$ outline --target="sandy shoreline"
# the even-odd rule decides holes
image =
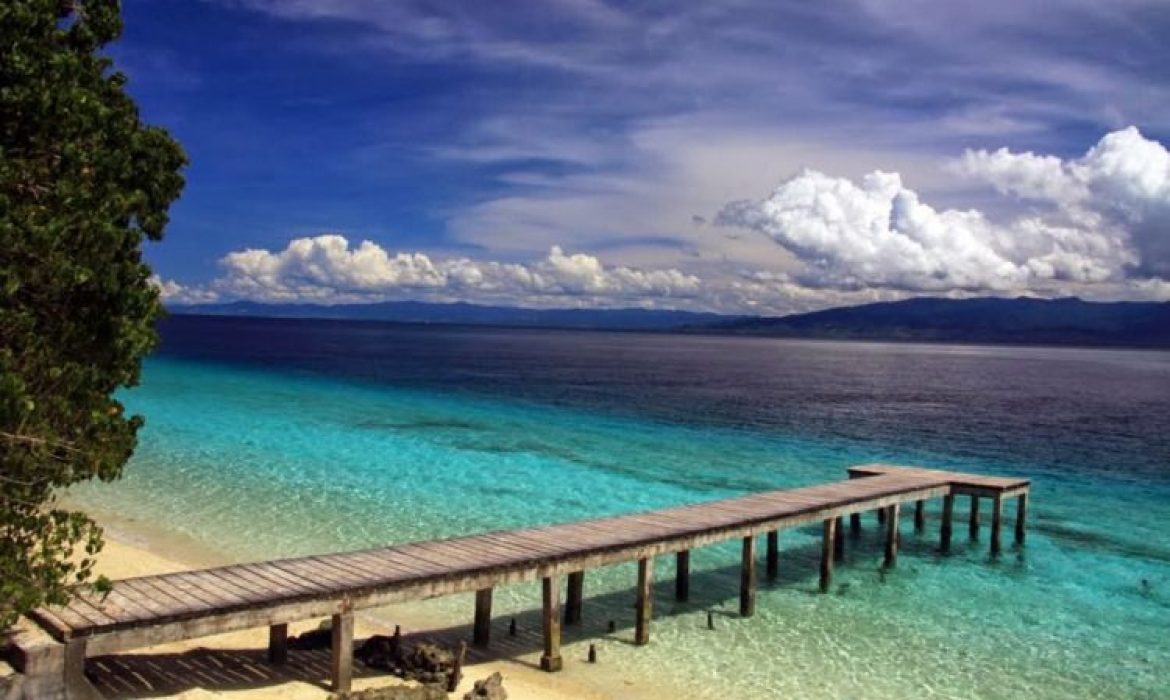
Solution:
[[[275,670],[263,662],[268,630],[261,628],[139,650],[91,663],[101,689],[111,697],[195,698],[225,698],[313,700],[327,697],[328,652],[293,652],[287,669]],[[575,651],[566,650],[564,671],[552,675],[538,670],[539,644],[538,632],[528,632],[515,639],[495,639],[488,653],[473,652],[469,656],[461,685],[451,697],[460,698],[475,682],[497,671],[504,676],[509,697],[518,700],[588,700],[675,697],[675,690],[662,685],[658,679],[624,677],[603,665],[575,658]],[[106,529],[106,547],[98,558],[97,571],[114,579],[184,570],[229,563],[222,555],[180,536],[110,514],[94,514]],[[391,622],[401,625],[408,638],[437,638],[451,644],[463,631],[445,628],[442,622],[414,613],[405,605],[357,614],[356,638],[392,632]],[[355,674],[354,690],[398,683],[396,677],[375,673]],[[290,625],[292,635],[317,626],[317,619]]]

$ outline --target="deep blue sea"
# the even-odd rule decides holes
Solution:
[[[692,603],[672,602],[672,561],[661,560],[651,646],[630,647],[634,574],[626,565],[589,574],[584,628],[570,631],[566,662],[577,663],[588,638],[600,644],[609,668],[691,684],[695,698],[1170,698],[1170,352],[825,342],[647,334],[440,327],[318,321],[175,317],[162,323],[163,346],[145,365],[142,386],[123,394],[129,409],[147,416],[138,449],[121,482],[79,489],[74,496],[97,511],[150,523],[239,560],[339,550],[640,510],[841,479],[850,464],[885,461],[1033,478],[1028,545],[990,561],[985,540],[967,542],[964,500],[957,509],[957,548],[945,559],[937,554],[937,504],[931,504],[925,535],[904,522],[902,555],[894,571],[882,572],[880,538],[871,519],[860,542],[850,541],[830,595],[816,594],[819,530],[784,532],[781,579],[762,586],[755,618],[737,618],[738,545],[711,547],[693,554]],[[540,603],[536,588],[524,584],[497,592],[496,619],[533,611]],[[430,603],[428,614],[466,623],[472,604],[462,596]],[[707,610],[720,612],[717,631],[705,630]],[[620,622],[615,635],[604,632],[609,619]]]

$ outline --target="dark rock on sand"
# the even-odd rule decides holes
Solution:
[[[383,635],[374,635],[366,640],[355,652],[355,656],[366,666],[379,669],[389,670],[397,666],[400,662],[401,656],[400,649],[401,643],[400,638]]]
[[[455,655],[441,644],[425,641],[417,643],[410,647],[403,645],[394,637],[378,635],[367,640],[356,652],[357,657],[368,667],[387,671],[407,680],[414,680],[423,683],[446,683],[455,667]]]
[[[463,700],[507,700],[508,695],[502,684],[504,680],[498,671],[487,678],[475,682],[473,689],[464,695]]]
[[[308,631],[294,637],[288,639],[287,645],[290,649],[303,650],[331,649],[332,645],[332,633],[329,621],[325,621],[316,629]]]

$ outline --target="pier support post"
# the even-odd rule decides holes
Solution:
[[[336,693],[349,693],[352,685],[354,620],[352,611],[348,610],[332,616],[331,625],[331,682],[330,689]]]
[[[543,606],[542,615],[543,651],[540,661],[540,668],[547,672],[553,672],[561,670],[563,666],[563,660],[561,654],[561,634],[559,590],[559,577],[554,575],[542,578],[542,589]]]
[[[925,528],[925,500],[917,500],[915,504],[914,522],[915,533],[922,533]]]
[[[900,504],[894,504],[887,507],[886,522],[886,532],[884,566],[888,568],[895,567],[898,550],[900,515]]]
[[[779,571],[779,532],[775,530],[767,532],[766,563],[766,574],[769,580],[773,580],[777,578]]]
[[[1017,497],[1015,531],[1015,542],[1019,547],[1025,544],[1025,530],[1027,507],[1028,497],[1028,493],[1022,493]]]
[[[475,608],[473,638],[473,645],[480,647],[487,647],[490,642],[490,632],[492,609],[493,589],[489,587],[477,590],[475,600]]]
[[[829,518],[823,522],[823,536],[819,588],[822,593],[828,592],[831,586],[834,558],[834,543],[837,522],[835,518]]]
[[[288,653],[287,641],[288,631],[288,626],[286,623],[270,625],[269,630],[269,640],[267,656],[270,664],[277,665],[283,664],[287,661]]]
[[[675,596],[677,601],[681,602],[685,602],[689,600],[689,568],[690,550],[683,550],[676,553],[675,562],[676,573],[675,584]]]
[[[947,554],[950,550],[952,535],[954,500],[953,494],[948,494],[943,497],[943,509],[941,523],[941,537],[940,546],[942,553]]]
[[[992,519],[990,551],[992,556],[998,556],[1001,551],[1002,504],[1002,497],[997,493],[992,499]]]
[[[103,697],[85,676],[85,666],[88,640],[83,637],[68,640],[64,643],[63,658],[62,680],[63,688],[57,687],[64,691],[63,697],[69,700],[101,700]]]
[[[742,557],[740,603],[740,616],[749,617],[754,614],[756,593],[755,536],[746,536],[742,542]]]
[[[841,561],[844,557],[845,542],[844,527],[844,521],[843,517],[837,517],[834,529],[834,556],[836,560]]]
[[[878,524],[885,524],[885,508],[877,508],[875,512]]]
[[[580,622],[582,617],[582,608],[584,581],[584,571],[579,571],[568,574],[567,598],[564,616],[565,625],[572,625]]]
[[[978,539],[980,526],[980,500],[978,495],[970,495],[969,526],[969,538],[974,541]]]
[[[640,645],[649,644],[649,629],[652,612],[652,590],[653,558],[643,558],[638,561],[638,575],[635,636],[635,644]]]
[[[861,513],[854,513],[850,515],[850,523],[851,535],[855,538],[859,537],[861,533]],[[851,480],[858,477],[850,470],[848,477]]]

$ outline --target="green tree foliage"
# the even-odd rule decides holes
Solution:
[[[1,0],[0,5],[0,630],[8,626],[23,612],[45,603],[59,604],[92,578],[93,555],[101,548],[101,529],[82,513],[61,509],[54,496],[61,487],[94,478],[106,481],[118,478],[134,447],[143,418],[126,416],[113,391],[137,383],[141,359],[155,344],[154,322],[162,308],[140,253],[143,239],[159,240],[168,221],[168,209],[185,185],[180,171],[187,161],[181,148],[165,131],[142,124],[134,101],[125,92],[126,79],[99,50],[122,33],[118,0]]]

